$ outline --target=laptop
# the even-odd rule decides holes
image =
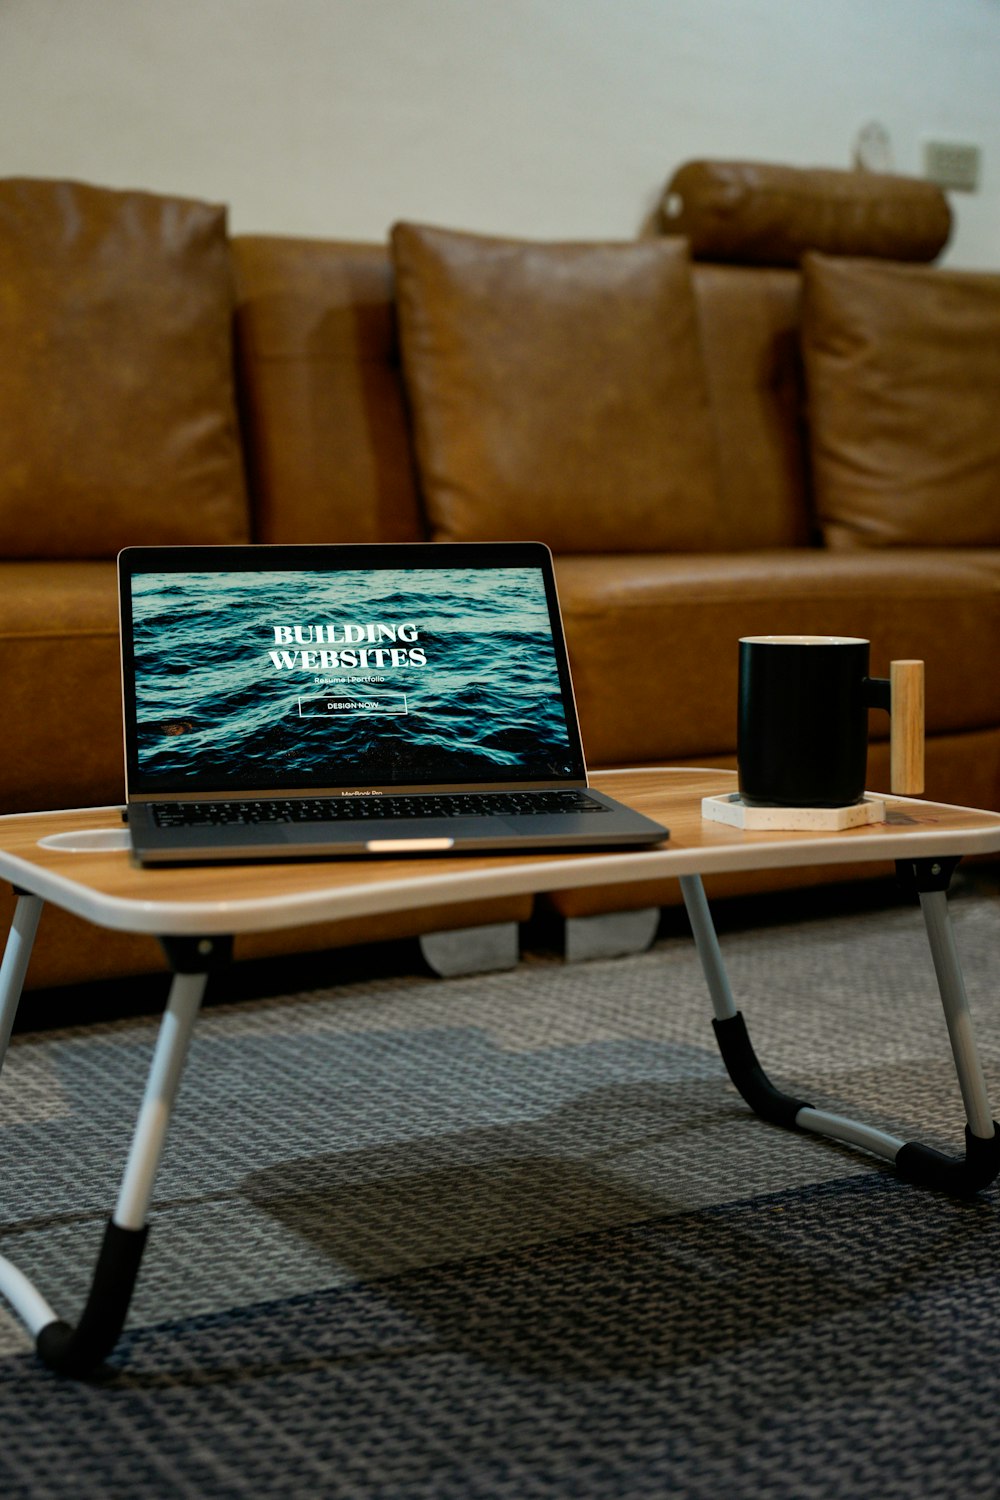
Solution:
[[[217,861],[643,846],[666,840],[667,829],[589,787],[549,551],[538,543],[129,547],[118,556],[128,830],[135,860],[144,865]]]

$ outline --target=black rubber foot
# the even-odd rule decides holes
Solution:
[[[994,1121],[994,1135],[990,1138],[976,1137],[966,1125],[966,1157],[951,1158],[932,1148],[916,1143],[906,1143],[894,1158],[897,1169],[906,1180],[920,1186],[927,1186],[961,1196],[973,1195],[993,1182],[1000,1171],[1000,1126]]]
[[[772,1123],[795,1129],[795,1118],[800,1109],[812,1107],[807,1101],[794,1098],[778,1090],[771,1082],[763,1070],[753,1050],[742,1013],[738,1012],[733,1017],[722,1020],[712,1020],[721,1054],[731,1080],[745,1101],[758,1115]]]
[[[138,1230],[123,1229],[108,1220],[89,1295],[79,1322],[75,1328],[59,1319],[40,1329],[36,1339],[36,1350],[40,1358],[57,1373],[73,1376],[85,1375],[99,1365],[111,1353],[123,1329],[148,1233],[148,1226]]]

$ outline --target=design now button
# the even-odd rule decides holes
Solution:
[[[349,693],[298,698],[299,717],[321,717],[333,718],[361,714],[404,715],[408,713],[406,694],[398,693],[364,695],[360,693]]]

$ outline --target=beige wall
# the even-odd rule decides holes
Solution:
[[[0,0],[0,173],[54,176],[180,192],[230,203],[233,229],[381,239],[394,218],[410,217],[472,229],[547,237],[630,237],[637,231],[673,168],[692,156],[709,155],[848,166],[859,129],[874,118],[890,131],[896,170],[918,171],[924,136],[977,141],[984,149],[981,193],[952,196],[958,226],[948,258],[956,265],[1000,267],[1000,0]]]

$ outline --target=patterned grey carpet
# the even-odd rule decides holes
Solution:
[[[326,1496],[363,1500],[679,1496],[708,1500],[997,1496],[1000,1312],[996,1187],[965,1204],[907,1186],[869,1157],[756,1121],[730,1087],[714,1044],[707,999],[690,942],[676,935],[641,957],[568,967],[541,955],[500,976],[443,981],[412,974],[209,1008],[201,1019],[158,1186],[150,1240],[126,1335],[103,1373],[75,1384],[46,1373],[14,1316],[0,1310],[0,1493],[6,1498]],[[919,911],[903,906],[728,931],[722,946],[759,1055],[773,1078],[816,1103],[958,1151],[963,1117]],[[75,1318],[116,1188],[156,1023],[136,1018],[16,1037],[0,1088],[0,1143],[4,1165],[0,1250],[32,1274],[60,1312]],[[1000,901],[983,876],[959,889],[952,910],[995,1111],[1000,1105],[1000,1016],[995,981]]]

